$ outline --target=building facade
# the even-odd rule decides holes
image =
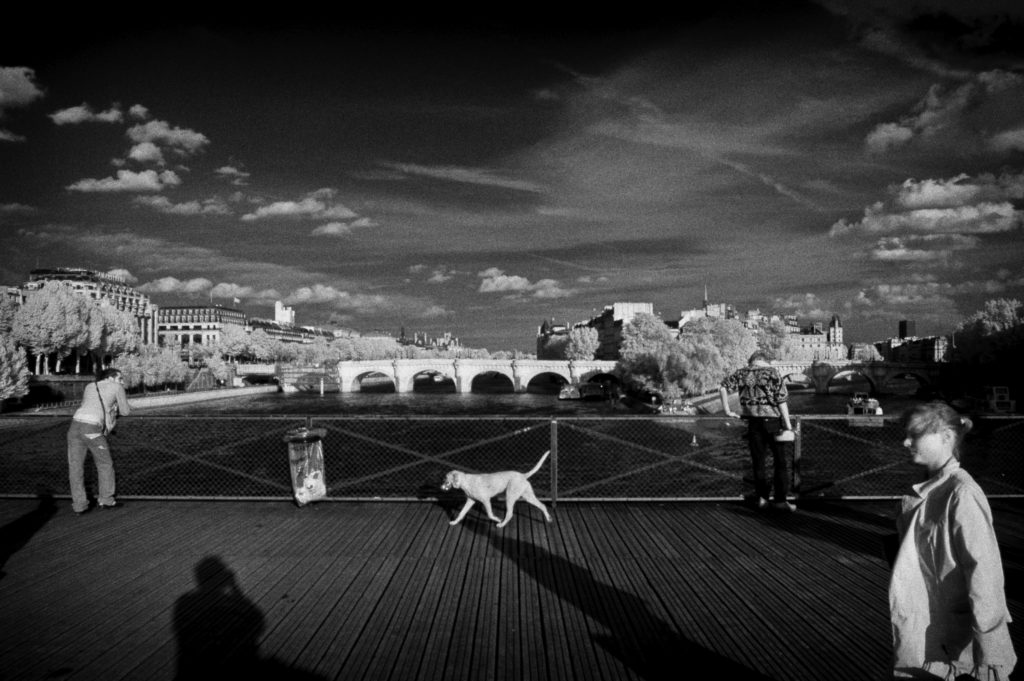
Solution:
[[[653,303],[618,302],[605,307],[601,313],[584,322],[579,323],[573,326],[584,326],[595,329],[598,333],[598,349],[595,353],[595,359],[602,360],[615,361],[619,359],[619,351],[622,341],[622,328],[624,324],[631,322],[636,315],[642,313],[653,314]]]
[[[157,327],[158,342],[162,346],[186,348],[193,345],[202,345],[211,346],[219,343],[225,325],[234,325],[244,329],[248,322],[245,313],[235,308],[227,308],[219,305],[168,306],[159,309]]]

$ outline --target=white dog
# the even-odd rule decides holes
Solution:
[[[535,495],[528,479],[540,469],[551,451],[546,451],[534,468],[525,474],[515,471],[505,471],[481,474],[474,474],[453,470],[448,473],[441,487],[445,491],[455,488],[463,490],[467,497],[466,503],[456,518],[449,523],[454,526],[463,519],[475,502],[481,502],[489,518],[497,522],[499,528],[503,527],[512,519],[514,503],[521,498],[541,510],[547,522],[552,522],[551,517],[546,507]],[[504,492],[506,503],[506,514],[504,520],[499,520],[492,511],[491,498]]]

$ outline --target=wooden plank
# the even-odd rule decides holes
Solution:
[[[601,677],[611,680],[637,678],[624,658],[620,642],[615,637],[617,624],[610,618],[608,601],[612,595],[607,586],[596,578],[592,561],[584,560],[583,556],[593,556],[593,547],[586,542],[586,534],[582,529],[589,521],[589,504],[580,508],[580,512],[563,516],[565,520],[560,526],[570,554],[579,558],[561,564],[560,582],[573,604],[584,615],[585,647],[587,653],[595,656],[594,665]]]
[[[430,568],[420,586],[421,592],[411,613],[405,622],[406,628],[405,637],[385,653],[394,656],[389,678],[400,681],[411,678],[441,678],[440,676],[426,675],[426,651],[435,651],[442,654],[447,651],[447,636],[448,624],[445,619],[446,614],[451,614],[453,610],[449,607],[447,586],[455,579],[462,579],[456,566],[464,571],[466,563],[455,559],[454,554],[456,547],[466,534],[452,530],[446,517],[439,513],[428,515],[428,524],[431,528],[431,542],[425,544],[420,555],[411,557],[422,565],[429,563]]]
[[[470,576],[478,573],[476,555],[483,540],[480,533],[465,530],[462,526],[449,526],[445,535],[445,545],[450,547],[451,554],[439,553],[439,560],[447,560],[448,565],[444,568],[445,578],[433,600],[438,609],[427,637],[419,668],[418,679],[431,680],[445,680],[458,662],[453,656],[461,655],[454,642],[459,621],[469,612],[475,612],[480,597]],[[394,681],[405,681],[400,676]]]

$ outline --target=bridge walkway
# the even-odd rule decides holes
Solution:
[[[892,501],[808,503],[795,514],[763,514],[736,503],[561,503],[555,510],[555,523],[545,524],[531,507],[518,507],[514,520],[501,531],[473,512],[460,527],[447,524],[453,500],[434,502],[322,502],[299,509],[288,502],[129,500],[125,509],[74,516],[64,499],[51,506],[32,499],[0,499],[0,532],[3,548],[0,583],[0,665],[5,679],[123,679],[234,678],[252,673],[286,679],[406,680],[549,679],[661,679],[703,669],[710,679],[886,679],[890,650],[886,598],[888,569],[879,546],[891,527]],[[1024,623],[1024,507],[1018,499],[993,501],[1014,620]],[[1012,629],[1018,651],[1024,650],[1020,623]]]

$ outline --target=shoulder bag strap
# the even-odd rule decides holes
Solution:
[[[103,400],[101,392],[99,386],[99,382],[94,383],[101,404],[102,412],[102,426],[103,434],[107,434],[107,412],[105,404]]]

